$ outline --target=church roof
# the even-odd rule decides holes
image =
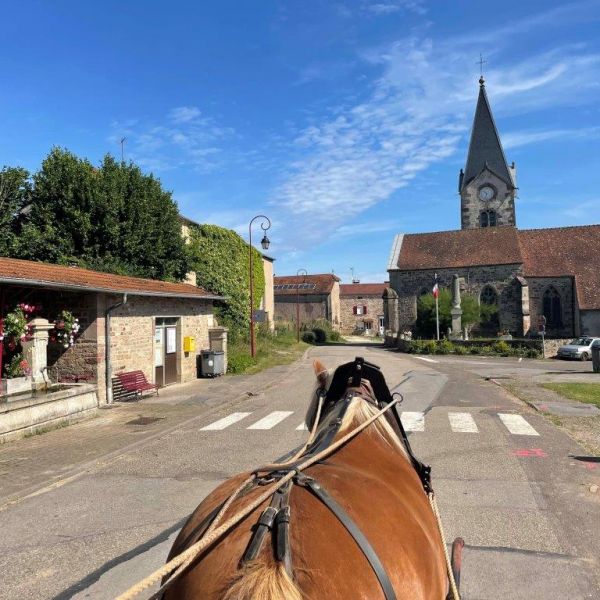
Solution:
[[[514,182],[510,172],[491,110],[482,77],[480,81],[479,95],[474,118],[466,164],[462,181],[463,187],[480,174],[486,166],[509,185],[514,187]]]
[[[512,264],[523,265],[524,277],[552,277],[571,276],[575,278],[579,309],[600,309],[600,225],[584,226],[523,230],[512,227],[495,227],[403,235],[396,264],[389,267],[407,271]]]
[[[583,226],[539,229],[518,231],[523,256],[524,274],[529,277],[546,277],[571,275],[575,277],[579,309],[600,309],[600,225]]]

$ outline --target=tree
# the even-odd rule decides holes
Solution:
[[[202,225],[190,228],[190,248],[199,285],[216,293],[227,297],[227,302],[219,304],[217,309],[220,320],[230,328],[232,336],[246,333],[249,326],[249,244],[233,231],[214,225]],[[265,280],[261,253],[253,247],[254,308],[258,308],[265,289]]]
[[[11,256],[15,251],[20,225],[23,215],[23,211],[30,200],[31,188],[28,172],[24,169],[4,166],[0,172],[0,256]]]
[[[23,225],[18,247],[12,254],[19,257],[58,263],[75,263],[85,267],[112,272],[159,279],[182,280],[190,268],[190,257],[181,235],[178,210],[170,192],[164,191],[159,180],[143,173],[136,165],[117,162],[110,154],[106,156],[99,168],[62,148],[53,148],[34,177],[30,209]]]
[[[417,329],[419,334],[425,337],[434,337],[436,332],[436,320],[435,299],[432,293],[421,295],[417,302]],[[480,323],[481,319],[481,308],[477,298],[468,294],[464,294],[461,298],[461,307],[463,312],[461,320],[463,328],[466,327],[469,329],[474,325]],[[439,293],[438,302],[439,312],[440,334],[446,332],[451,326],[452,319],[451,315],[452,301],[452,295],[449,289],[442,288]]]

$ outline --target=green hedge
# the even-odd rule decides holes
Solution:
[[[439,341],[432,340],[418,340],[406,342],[402,345],[402,350],[408,353],[419,354],[426,354],[489,355],[512,356],[532,358],[537,358],[541,357],[541,352],[535,348],[529,347],[525,345],[509,344],[503,340],[493,342],[471,343],[468,346],[461,342],[456,343],[446,339]]]

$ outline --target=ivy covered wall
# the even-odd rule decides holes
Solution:
[[[227,302],[217,303],[217,317],[222,324],[230,328],[231,337],[245,333],[249,326],[249,244],[234,231],[214,225],[202,225],[190,227],[190,243],[189,247],[197,277],[197,285],[227,298]],[[261,253],[252,247],[253,256],[254,304],[255,310],[259,307],[265,288],[265,279]]]

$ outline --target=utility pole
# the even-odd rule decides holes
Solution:
[[[120,141],[121,149],[121,162],[123,165],[124,161],[124,145],[126,141],[126,137],[122,137]]]

